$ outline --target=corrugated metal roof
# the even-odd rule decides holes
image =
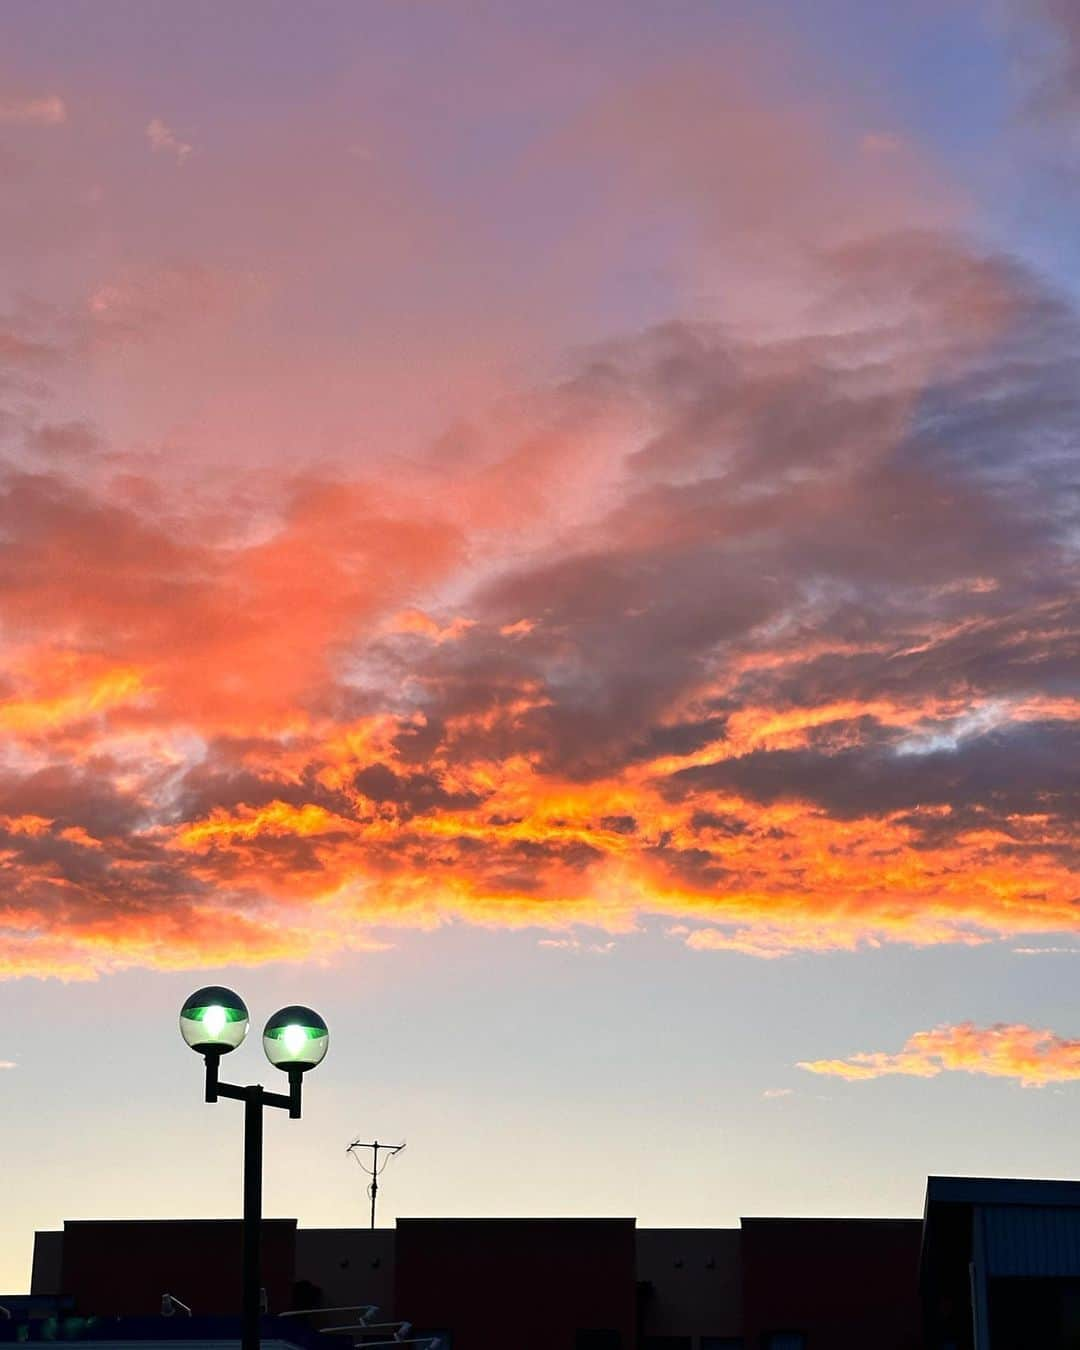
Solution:
[[[1051,1207],[1008,1205],[978,1207],[978,1215],[983,1225],[984,1249],[989,1276],[1080,1276],[1080,1211]]]

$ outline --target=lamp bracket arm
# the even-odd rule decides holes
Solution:
[[[218,1096],[244,1101],[247,1101],[251,1093],[250,1087],[244,1087],[222,1082],[218,1082],[216,1086],[216,1091]]]

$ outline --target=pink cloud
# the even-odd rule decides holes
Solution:
[[[67,110],[65,102],[59,95],[51,94],[43,96],[18,98],[0,96],[0,123],[19,125],[50,127],[62,125],[67,121]]]
[[[183,164],[193,151],[193,145],[181,139],[168,125],[158,118],[154,118],[146,125],[146,135],[153,152],[171,154],[179,164]]]

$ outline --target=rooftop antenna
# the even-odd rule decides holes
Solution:
[[[406,1142],[392,1146],[375,1141],[365,1142],[358,1138],[349,1145],[346,1151],[353,1156],[359,1165],[372,1178],[367,1190],[371,1202],[370,1217],[370,1225],[373,1230],[376,1225],[376,1202],[378,1190],[378,1179],[392,1157],[404,1150]],[[372,1167],[367,1167],[361,1159],[360,1150],[372,1149]],[[385,1156],[380,1166],[379,1158],[380,1150]]]

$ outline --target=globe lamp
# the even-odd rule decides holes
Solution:
[[[319,1014],[306,1007],[295,1005],[281,1009],[267,1021],[263,1034],[263,1046],[270,1063],[285,1071],[296,1069],[305,1071],[316,1067],[326,1055],[329,1040],[326,1022]]]
[[[242,999],[232,991],[223,987],[211,986],[197,990],[185,1001],[180,1014],[180,1029],[186,1043],[195,1051],[202,1054],[222,1054],[234,1050],[243,1042],[248,1030],[248,1010]]]

